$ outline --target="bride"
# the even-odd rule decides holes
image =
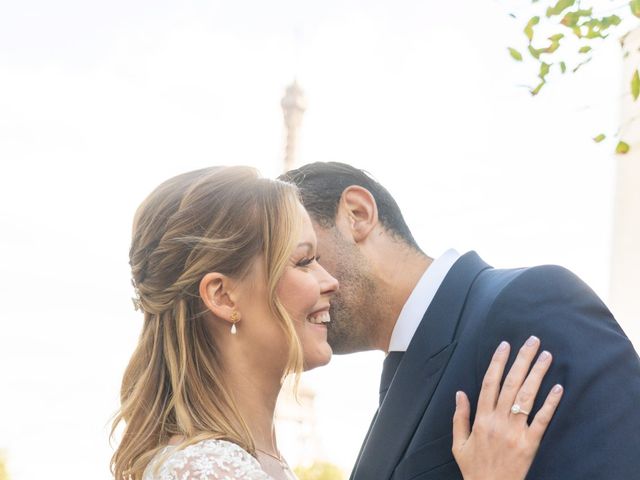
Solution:
[[[145,315],[140,339],[124,374],[121,391],[121,407],[113,423],[112,435],[124,423],[122,437],[111,461],[112,470],[117,480],[295,480],[295,476],[278,450],[273,422],[275,405],[284,377],[329,363],[332,352],[327,340],[330,300],[340,285],[317,263],[315,235],[309,218],[299,201],[294,185],[258,177],[256,170],[245,167],[213,167],[176,176],[157,187],[138,208],[134,219],[130,259],[136,296],[134,303]],[[503,422],[509,412],[498,412],[499,381],[484,382],[474,420],[490,428],[470,428],[470,404],[464,392],[457,393],[453,432],[453,453],[464,478],[524,479],[541,439],[562,394],[550,394],[530,426],[525,422]],[[550,363],[538,361],[525,380],[525,371],[516,379],[535,393]],[[508,356],[508,348],[498,348],[485,378],[501,379]],[[534,352],[525,360],[532,363]]]

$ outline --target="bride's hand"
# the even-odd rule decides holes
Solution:
[[[514,413],[511,407],[519,406],[522,411],[530,412],[544,376],[550,367],[552,358],[550,353],[542,352],[528,375],[529,369],[541,342],[535,337],[531,337],[520,350],[500,390],[500,384],[509,355],[510,345],[503,341],[494,354],[482,383],[473,429],[470,428],[470,404],[465,392],[456,393],[456,409],[453,421],[453,454],[465,480],[485,480],[489,479],[516,480],[524,479],[532,463],[542,438],[561,399],[563,390],[560,385],[554,386],[529,426],[527,413]]]

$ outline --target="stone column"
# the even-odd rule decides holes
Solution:
[[[634,102],[630,92],[631,79],[635,69],[640,67],[640,27],[630,32],[621,40],[623,55],[623,91],[621,111],[621,126],[620,139],[631,145],[629,153],[616,155],[617,168],[614,221],[613,250],[612,254],[610,303],[613,312],[621,325],[636,347],[640,350],[640,98]]]

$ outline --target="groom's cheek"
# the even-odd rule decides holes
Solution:
[[[316,254],[318,258],[318,262],[329,274],[335,278],[340,282],[342,279],[338,277],[337,264],[334,253],[328,248],[324,248],[319,244]]]

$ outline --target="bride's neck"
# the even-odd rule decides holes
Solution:
[[[278,449],[275,438],[274,417],[277,399],[281,389],[281,375],[276,371],[269,373],[238,361],[233,361],[226,369],[222,380],[235,400],[236,405],[243,420],[247,426],[255,442],[255,446],[264,452],[277,455]],[[173,435],[169,441],[169,445],[177,445],[184,441],[185,437],[181,435]],[[234,358],[242,358],[240,355]]]
[[[276,403],[281,387],[280,375],[276,372],[270,374],[247,366],[237,364],[227,370],[226,381],[234,397],[239,410],[251,433],[258,449],[272,453],[277,453],[274,430],[274,418]]]

